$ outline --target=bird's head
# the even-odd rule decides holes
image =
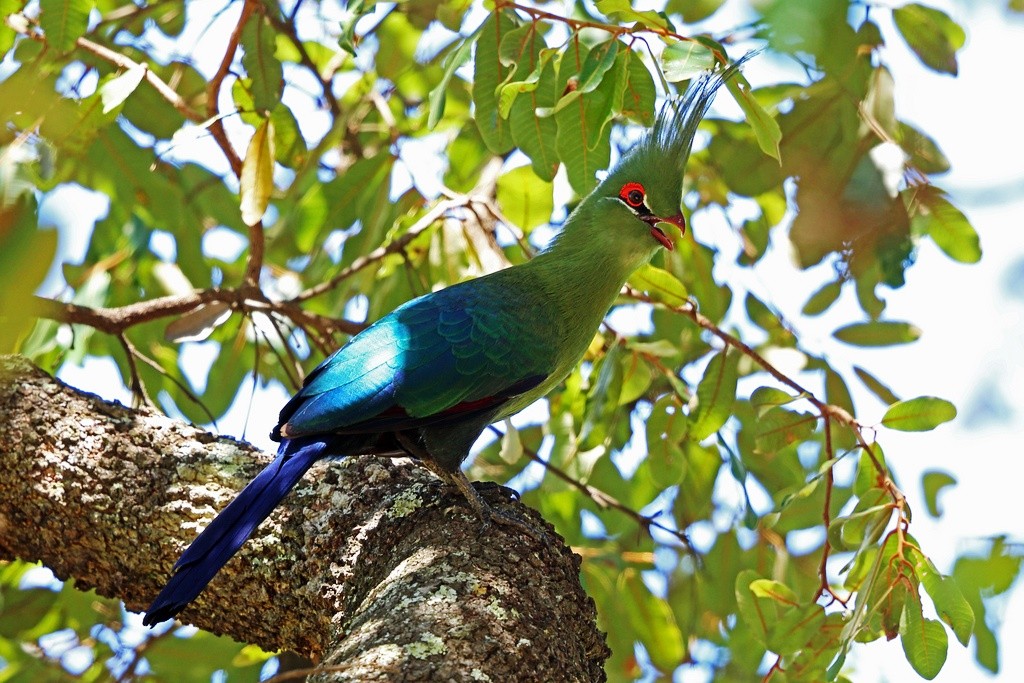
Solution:
[[[686,224],[681,208],[683,176],[698,125],[706,113],[717,90],[738,68],[744,58],[727,69],[704,76],[693,83],[682,97],[668,102],[661,109],[652,128],[632,147],[625,152],[617,165],[609,173],[594,192],[594,210],[614,218],[614,224],[625,227],[625,232],[614,236],[622,247],[634,246],[638,250],[650,250],[651,255],[660,245],[672,251],[673,242],[664,224],[672,224],[683,233]]]

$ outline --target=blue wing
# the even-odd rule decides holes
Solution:
[[[290,438],[312,434],[378,432],[412,428],[498,408],[513,397],[529,392],[550,376],[556,363],[553,345],[538,342],[544,332],[550,333],[552,324],[540,303],[508,292],[501,278],[492,277],[475,280],[472,287],[457,285],[408,302],[360,333],[316,368],[281,413],[279,435]]]

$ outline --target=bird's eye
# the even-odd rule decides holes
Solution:
[[[628,205],[634,208],[638,208],[644,205],[645,191],[641,184],[635,182],[631,182],[624,185],[620,191],[619,198]]]

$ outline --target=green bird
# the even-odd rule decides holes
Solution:
[[[462,492],[483,519],[525,527],[525,523],[490,510],[460,470],[473,444],[488,425],[517,413],[561,383],[581,359],[629,275],[650,260],[658,250],[674,248],[662,225],[686,229],[680,209],[684,170],[695,134],[719,86],[734,73],[742,61],[719,73],[706,75],[694,83],[680,100],[663,106],[654,125],[575,209],[548,248],[528,262],[410,300],[358,334],[310,373],[301,389],[284,407],[271,437],[280,442],[278,456],[198,536],[175,564],[175,573],[147,611],[144,623],[152,625],[174,616],[192,601],[317,460],[327,456],[408,454]]]

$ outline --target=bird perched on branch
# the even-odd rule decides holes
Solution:
[[[300,391],[285,405],[271,437],[281,442],[277,457],[195,539],[175,565],[175,573],[148,609],[143,623],[153,625],[176,615],[195,598],[316,461],[327,456],[409,454],[463,494],[482,519],[522,528],[526,523],[490,509],[460,470],[473,444],[486,426],[520,411],[561,383],[580,360],[629,275],[662,249],[674,249],[667,230],[686,228],[680,211],[683,173],[697,128],[718,89],[738,68],[739,62],[722,72],[701,77],[680,100],[664,105],[653,126],[573,212],[552,244],[529,262],[422,296],[406,303],[362,331],[310,373]]]

